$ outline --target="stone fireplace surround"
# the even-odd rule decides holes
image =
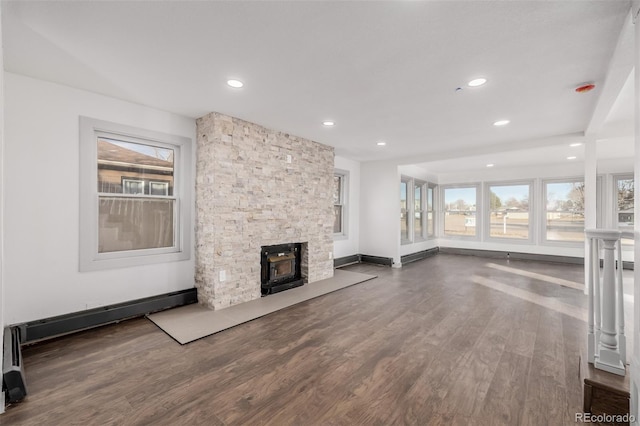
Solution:
[[[265,128],[259,125],[214,112],[197,119],[196,204],[196,281],[199,303],[214,309],[219,309],[261,297],[261,247],[296,242],[306,242],[302,261],[305,283],[311,283],[333,276],[333,204],[332,197],[334,166],[334,148],[305,139]]]

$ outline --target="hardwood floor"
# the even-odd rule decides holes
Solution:
[[[581,382],[578,376],[580,348],[585,345],[586,323],[575,316],[586,310],[586,296],[579,290],[558,284],[555,277],[581,284],[584,267],[442,254],[395,269],[364,264],[349,266],[348,270],[376,274],[379,278],[320,297],[180,347],[146,318],[135,319],[27,347],[23,351],[29,395],[24,402],[10,407],[0,418],[1,425],[146,425],[356,425],[470,425],[551,425],[574,424],[575,413],[582,410]],[[531,277],[517,271],[535,272]]]

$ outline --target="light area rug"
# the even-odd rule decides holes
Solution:
[[[172,309],[149,315],[147,318],[182,345],[277,311],[307,300],[356,284],[376,278],[377,276],[336,269],[332,278],[318,281],[264,297],[219,310],[212,310],[198,304],[193,304]]]

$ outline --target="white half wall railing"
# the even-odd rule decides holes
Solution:
[[[606,229],[589,229],[585,231],[588,245],[590,264],[587,276],[588,294],[588,362],[593,363],[594,367],[608,372],[624,376],[626,359],[626,340],[624,326],[624,315],[623,270],[621,243],[622,238],[633,238],[632,233]],[[600,258],[600,248],[603,253],[603,266],[601,277]]]

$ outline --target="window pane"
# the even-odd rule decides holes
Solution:
[[[428,211],[432,211],[433,209],[433,188],[429,187],[427,190],[427,209]]]
[[[499,185],[489,187],[490,207],[490,237],[521,239],[529,239],[529,195],[530,189],[529,185]]]
[[[144,194],[144,181],[127,179],[122,179],[123,189],[123,193],[128,194]]]
[[[560,183],[546,183],[546,202],[547,208],[546,239],[553,241],[584,241],[584,182],[562,182]]]
[[[166,182],[167,193],[161,195],[173,195],[174,159],[174,150],[149,145],[127,142],[104,138],[97,138],[98,164],[98,192],[105,193],[150,194],[150,181],[161,182]]]
[[[421,212],[417,211],[413,214],[415,214],[414,225],[414,234],[416,239],[420,239],[423,238],[423,228],[422,221],[423,215]]]
[[[401,225],[401,240],[409,240],[409,218],[407,212],[407,182],[402,181],[400,185],[400,193],[401,213],[400,217]]]
[[[433,236],[434,234],[434,227],[433,212],[428,212],[427,215],[427,232],[429,236]]]
[[[469,187],[467,188],[445,188],[444,193],[444,204],[445,208],[444,227],[444,234],[452,236],[476,236],[476,187]]]
[[[631,179],[619,179],[617,182],[617,218],[619,226],[634,226],[634,179],[630,178]]]
[[[415,186],[414,206],[414,211],[417,212],[422,211],[422,188],[421,186],[417,186],[416,188]]]
[[[342,176],[334,175],[334,184],[333,203],[336,204],[341,204],[342,198],[341,191],[342,193]]]
[[[173,217],[175,200],[159,199],[100,197],[99,202],[98,253],[145,249],[170,247],[174,246]]]
[[[342,206],[340,205],[334,205],[334,217],[333,232],[336,233],[342,233]]]

